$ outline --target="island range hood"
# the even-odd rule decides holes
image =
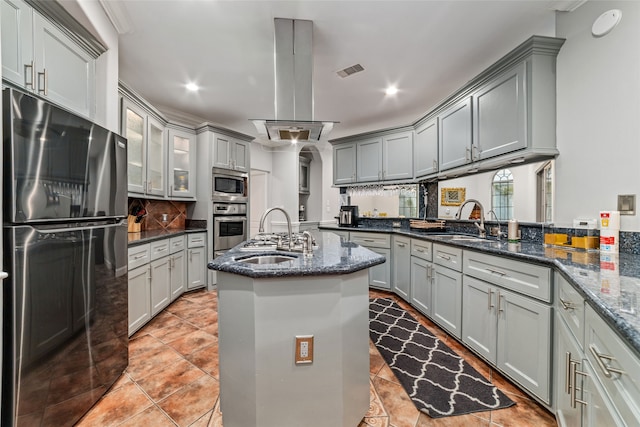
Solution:
[[[259,133],[258,142],[286,143],[306,141],[311,142],[317,142],[331,131],[335,122],[329,121],[313,121],[313,53],[312,44],[313,22],[309,20],[297,20],[281,18],[274,18],[275,32],[275,119],[251,119]]]

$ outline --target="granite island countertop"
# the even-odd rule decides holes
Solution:
[[[128,233],[128,247],[132,247],[150,242],[172,237],[176,237],[185,234],[203,232],[207,232],[206,228],[187,228],[185,229],[150,230],[132,233]]]
[[[379,228],[320,226],[322,232],[331,230],[396,234],[459,247],[482,252],[550,266],[560,272],[581,294],[593,309],[601,315],[636,352],[640,356],[640,255],[625,253],[589,252],[525,242],[510,244],[504,240],[500,241],[490,239],[467,241],[452,241],[439,238],[437,233],[394,228],[385,229]]]
[[[314,249],[312,257],[306,257],[300,252],[275,251],[267,252],[261,251],[253,252],[241,251],[243,243],[221,255],[208,263],[209,269],[237,274],[254,278],[260,278],[314,276],[351,273],[377,265],[385,262],[386,258],[354,243],[344,241],[336,234],[329,232],[315,233],[319,249]],[[277,264],[251,264],[240,261],[256,255],[271,255],[284,255],[282,254],[297,256],[292,260]]]

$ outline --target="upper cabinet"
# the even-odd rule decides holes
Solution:
[[[334,185],[341,185],[353,183],[382,182],[405,180],[413,178],[413,130],[396,130],[375,134],[363,135],[359,137],[349,137],[344,139],[331,141],[350,141],[346,143],[341,143],[333,146],[334,171]]]
[[[184,130],[169,128],[168,133],[168,163],[169,197],[176,198],[195,198],[195,187],[196,177],[195,173],[196,157],[196,137],[194,131],[189,132]]]
[[[240,140],[236,138],[224,135],[218,135],[215,137],[214,148],[214,158],[213,165],[214,167],[230,169],[245,172],[249,172],[249,166],[250,146],[248,142]]]
[[[3,79],[24,90],[31,92],[63,107],[91,119],[95,114],[95,61],[97,54],[86,49],[78,43],[60,26],[47,19],[22,0],[2,0],[1,21],[2,75]]]
[[[415,143],[407,138],[402,145],[385,144],[385,136],[394,130],[384,130],[368,133],[365,140],[358,136],[345,137],[329,141],[334,145],[334,185],[346,185],[359,182],[384,181],[405,181],[460,176],[478,171],[498,169],[510,164],[535,161],[556,156],[558,152],[555,140],[555,98],[556,94],[555,71],[556,57],[565,39],[540,36],[533,36],[477,76],[413,124]],[[344,148],[348,150],[347,143],[358,143],[356,179],[348,180],[344,160],[338,169],[335,160],[343,160],[347,156],[336,154]],[[411,147],[408,164],[406,160],[407,147]]]
[[[414,152],[413,156],[415,177],[420,178],[437,173],[438,169],[438,119],[436,117],[416,127],[415,135]]]

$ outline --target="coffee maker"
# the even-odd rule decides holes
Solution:
[[[340,211],[338,219],[339,223],[339,226],[350,227],[357,227],[358,219],[358,206],[350,205],[344,205],[340,207]]]

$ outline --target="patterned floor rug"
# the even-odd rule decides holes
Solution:
[[[392,300],[384,298],[370,299],[370,336],[379,351],[419,410],[434,418],[459,415],[475,412],[500,409],[516,404],[488,381],[464,360]]]

